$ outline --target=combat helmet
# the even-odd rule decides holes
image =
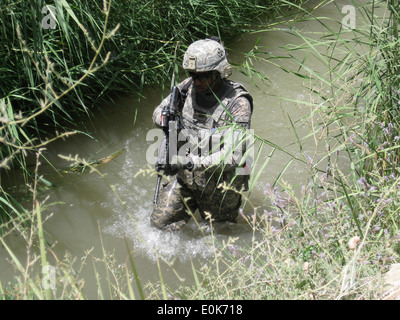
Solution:
[[[194,42],[189,46],[184,55],[183,62],[183,68],[188,71],[197,73],[213,71],[218,71],[222,78],[228,78],[232,73],[232,66],[228,63],[225,50],[223,46],[217,37],[213,37],[210,39],[199,40]]]

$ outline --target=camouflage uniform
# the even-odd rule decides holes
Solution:
[[[236,221],[241,203],[241,195],[238,191],[242,191],[249,176],[234,174],[238,164],[238,159],[233,154],[221,166],[221,156],[227,153],[222,143],[220,150],[201,157],[195,170],[182,169],[175,176],[171,177],[170,182],[163,185],[160,191],[158,203],[154,205],[151,221],[152,225],[165,230],[178,230],[185,225],[198,208],[203,219],[207,219],[207,214],[210,214],[213,221]],[[184,128],[192,130],[191,132],[207,132],[212,138],[215,130],[219,133],[218,137],[223,137],[228,129],[223,128],[228,124],[234,122],[249,130],[252,111],[252,98],[241,84],[222,78],[222,92],[214,105],[206,108],[197,103],[196,94],[193,84],[190,84],[191,77],[178,84],[178,89],[188,87],[186,99],[182,109],[181,116]],[[160,127],[161,113],[165,105],[169,103],[170,95],[153,111],[153,122]],[[222,185],[229,185],[229,190],[223,190]]]

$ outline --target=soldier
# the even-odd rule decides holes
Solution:
[[[154,205],[153,212],[150,218],[152,225],[160,229],[172,231],[181,229],[190,219],[198,208],[203,219],[210,218],[214,221],[236,221],[241,203],[241,196],[240,191],[244,190],[249,176],[236,174],[239,161],[236,154],[228,155],[227,144],[222,138],[227,136],[228,124],[240,125],[246,129],[250,129],[250,122],[253,108],[251,96],[241,84],[226,79],[232,72],[232,68],[227,60],[225,49],[216,36],[210,39],[198,40],[191,44],[185,53],[183,61],[183,68],[189,72],[190,77],[177,85],[184,99],[181,115],[181,122],[186,131],[196,135],[219,140],[219,150],[199,154],[200,147],[188,149],[182,156],[181,150],[177,159],[177,174],[172,176],[169,183],[162,186],[157,203]],[[170,97],[168,95],[154,111],[153,118],[155,125],[160,126],[161,113],[165,105],[169,103]],[[195,165],[190,170],[185,168],[182,164],[188,162]],[[243,142],[240,147],[244,149]]]

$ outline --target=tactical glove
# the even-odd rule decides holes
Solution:
[[[178,156],[174,156],[172,160],[172,164],[167,165],[163,167],[164,174],[169,176],[177,174],[180,171],[184,169],[188,169],[188,170],[192,171],[194,167],[194,163],[190,157]]]

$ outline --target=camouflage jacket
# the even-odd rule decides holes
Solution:
[[[192,189],[202,190],[207,193],[212,191],[221,183],[225,182],[234,188],[240,190],[247,180],[249,176],[236,175],[235,171],[245,151],[245,143],[240,143],[239,152],[233,153],[229,151],[235,143],[233,137],[239,125],[249,130],[253,108],[251,96],[241,84],[224,79],[227,88],[214,106],[208,108],[204,108],[196,102],[195,92],[191,83],[191,77],[178,84],[179,89],[187,88],[186,98],[180,114],[182,123],[185,129],[182,129],[197,141],[198,148],[193,148],[192,142],[189,153],[196,156],[196,171],[183,170],[178,173],[178,179]],[[154,111],[153,116],[153,122],[160,127],[161,113],[165,105],[169,103],[170,97],[168,95]],[[204,148],[200,146],[200,142],[207,141],[208,147]],[[178,142],[178,146],[185,148],[185,144]],[[231,137],[231,144],[227,143],[227,137]]]

